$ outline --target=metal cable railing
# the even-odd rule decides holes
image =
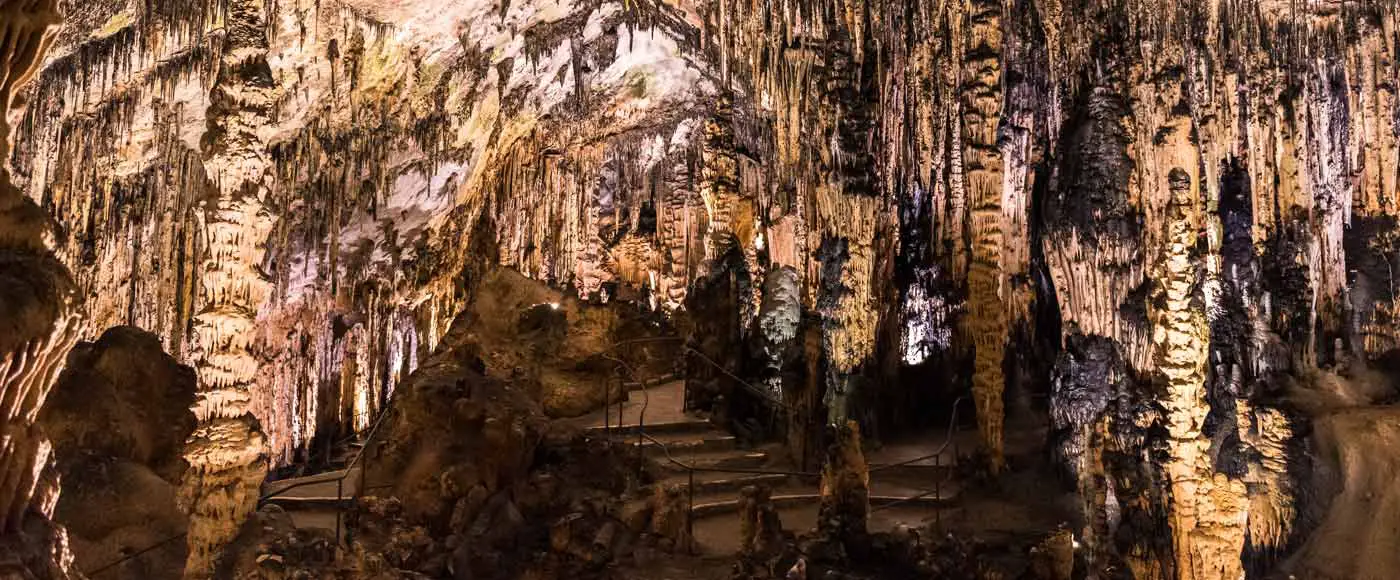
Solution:
[[[269,501],[290,490],[312,485],[327,483],[333,481],[337,482],[337,496],[335,500],[336,516],[336,545],[340,545],[344,508],[344,482],[374,442],[380,428],[389,414],[389,407],[386,405],[379,415],[372,428],[366,437],[365,442],[338,478],[301,482],[286,486],[258,497],[257,508],[261,509]],[[85,573],[88,578],[96,577],[123,564],[136,559],[179,540],[186,538],[188,532],[183,532],[164,539],[143,549],[124,556]],[[365,479],[368,466],[361,466],[359,486],[348,500],[357,497],[369,488],[365,486]]]
[[[965,397],[960,396],[954,401],[948,426],[943,444],[932,454],[892,464],[872,467],[868,470],[871,475],[899,467],[907,466],[930,459],[934,460],[934,469],[942,469],[942,456],[949,446],[953,446],[952,462],[947,473],[934,481],[934,486],[915,495],[870,508],[872,513],[907,503],[921,500],[931,495],[940,501],[943,497],[942,491],[944,483],[949,483],[957,474],[957,465],[959,453],[954,431],[958,423],[958,409]],[[941,528],[942,508],[935,505],[934,514],[937,527]]]
[[[633,381],[642,385],[643,403],[637,426],[638,436],[636,450],[639,460],[639,475],[645,463],[644,442],[648,441],[661,450],[666,461],[684,470],[687,476],[687,503],[686,520],[687,536],[693,541],[689,549],[693,549],[695,510],[695,473],[710,473],[752,475],[771,475],[802,478],[820,478],[821,472],[812,472],[766,469],[703,467],[685,463],[675,458],[667,444],[646,433],[644,415],[649,402],[648,385],[645,379],[640,379],[630,365],[618,358],[603,353],[603,357],[618,364]],[[869,467],[868,471],[870,475],[932,459],[936,470],[942,468],[942,457],[949,447],[953,448],[953,462],[949,473],[935,481],[933,489],[924,489],[914,496],[903,498],[872,508],[872,513],[892,506],[920,500],[932,495],[941,500],[942,485],[955,477],[958,452],[956,439],[953,435],[958,423],[958,410],[965,397],[958,397],[953,404],[944,442],[934,453],[894,463]],[[789,410],[785,404],[729,372],[704,354],[688,346],[682,346],[686,352],[699,355],[703,360],[785,411]],[[615,344],[604,353],[627,343],[679,340],[678,336],[648,339],[639,339]],[[935,505],[935,517],[941,525],[941,507]],[[605,411],[605,434],[609,434],[609,415]],[[605,407],[610,406],[611,389],[607,389],[608,393]],[[619,410],[619,427],[621,427],[621,410]]]
[[[335,481],[337,489],[334,504],[336,516],[335,529],[336,546],[340,546],[346,499],[356,499],[367,489],[365,483],[369,465],[360,465],[367,451],[374,445],[380,429],[389,415],[389,406],[386,405],[365,438],[363,445],[336,478],[297,482],[260,496],[257,504],[260,509],[270,500],[275,499],[292,490],[314,485],[324,484]],[[357,465],[359,465],[359,481],[352,494],[347,498],[344,490],[345,482],[353,473]]]
[[[697,356],[700,360],[719,371],[755,395],[763,399],[775,408],[785,413],[790,412],[790,407],[783,401],[774,396],[769,390],[756,386],[739,377],[704,353],[686,344],[681,344],[680,348],[685,354]],[[663,342],[684,342],[685,338],[675,336],[632,339],[616,342],[600,353],[602,357],[615,362],[621,362],[613,356],[607,354],[621,347],[636,344]]]
[[[89,578],[94,578],[120,565],[138,558],[172,543],[177,540],[181,540],[187,537],[187,532],[181,532],[181,533],[171,536],[141,550],[124,556],[116,560],[84,573]]]

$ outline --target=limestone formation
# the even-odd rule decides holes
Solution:
[[[196,391],[195,373],[163,352],[158,336],[128,326],[110,329],[95,343],[80,343],[71,353],[68,363],[39,419],[52,440],[63,487],[54,516],[68,530],[76,567],[88,574],[112,565],[105,573],[118,577],[140,577],[171,580],[181,577],[186,555],[183,537],[189,517],[177,506],[177,493],[187,468],[183,455],[185,444],[196,423],[191,407]],[[143,558],[127,560],[123,556],[157,546]]]
[[[267,468],[267,443],[249,403],[259,364],[251,351],[256,317],[269,289],[261,271],[266,241],[274,221],[267,208],[271,174],[270,156],[261,134],[272,118],[277,95],[266,57],[268,43],[262,3],[251,0],[236,0],[225,5],[223,49],[209,102],[208,129],[203,139],[205,161],[215,185],[216,195],[202,201],[196,220],[203,232],[205,252],[199,286],[200,311],[192,317],[193,353],[200,388],[194,411],[200,423],[187,445],[186,457],[191,469],[181,496],[191,514],[186,578],[199,579],[213,577],[221,549],[235,537],[244,518],[254,509]]]
[[[1066,481],[1086,575],[1200,580],[1324,568],[1343,523],[1368,470],[1351,459],[1340,511],[1326,508],[1307,437],[1342,408],[1388,403],[1400,354],[1400,154],[1396,6],[1380,0],[947,0],[598,0],[474,2],[435,0],[0,0],[0,159],[0,416],[9,441],[0,452],[0,528],[13,533],[52,503],[48,450],[33,421],[72,344],[121,325],[142,328],[199,377],[183,498],[191,511],[188,576],[213,575],[268,474],[324,469],[387,415],[386,476],[408,519],[391,545],[395,562],[432,555],[425,569],[494,569],[485,552],[459,548],[478,518],[558,531],[557,562],[602,567],[626,538],[596,504],[532,513],[504,492],[529,485],[548,422],[583,421],[637,378],[683,373],[688,408],[754,442],[780,433],[797,469],[828,473],[825,530],[853,553],[885,544],[861,542],[871,487],[855,432],[872,445],[931,431],[971,399],[988,489],[1013,494],[1047,442]],[[974,540],[910,552],[964,571]],[[680,503],[673,489],[656,523],[679,543]],[[244,545],[228,552],[240,567],[270,554]],[[414,544],[450,527],[454,547]],[[1326,439],[1339,453],[1371,448]]]
[[[862,450],[859,429],[856,423],[849,422],[845,425],[830,428],[830,445],[827,451],[822,473],[821,492],[821,508],[819,512],[818,531],[822,540],[831,550],[826,556],[839,560],[847,557],[853,551],[860,551],[867,540],[869,510],[870,480],[869,469]]]
[[[52,252],[48,217],[11,181],[9,169],[0,165],[0,392],[4,398],[0,410],[0,519],[0,551],[6,552],[2,575],[15,577],[66,578],[73,574],[65,530],[50,523],[59,494],[50,443],[36,420],[82,328],[75,308],[71,277]],[[30,80],[53,39],[53,27],[61,22],[56,3],[51,0],[7,0],[0,3],[0,159],[9,157],[11,137],[9,117],[16,93]]]

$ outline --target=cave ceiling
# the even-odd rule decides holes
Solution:
[[[716,359],[730,352],[778,396],[792,390],[793,352],[806,351],[825,423],[890,424],[926,410],[903,403],[938,389],[972,398],[989,472],[1000,471],[1008,392],[1045,397],[1056,447],[1090,512],[1104,512],[1124,490],[1128,514],[1175,530],[1166,541],[1102,549],[1146,578],[1165,568],[1182,578],[1242,578],[1241,550],[1282,546],[1296,515],[1281,443],[1294,432],[1279,393],[1318,373],[1392,360],[1400,349],[1400,297],[1393,274],[1400,254],[1400,40],[1394,3],[1384,0],[620,0],[60,0],[65,23],[7,115],[9,178],[51,221],[46,244],[71,275],[85,340],[120,324],[145,328],[199,375],[196,440],[237,445],[209,451],[210,472],[255,481],[270,466],[293,462],[319,432],[363,428],[469,308],[488,261],[563,293],[540,304],[626,305],[672,323]],[[39,231],[3,190],[0,221]],[[1084,532],[1097,550],[1112,543],[1108,522],[1091,523]]]

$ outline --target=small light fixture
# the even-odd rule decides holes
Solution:
[[[555,302],[551,303],[550,302],[550,307],[555,310],[558,310],[560,307],[560,303]]]

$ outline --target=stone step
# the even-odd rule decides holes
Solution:
[[[697,506],[730,502],[737,504],[741,489],[747,485],[764,484],[775,490],[815,491],[815,487],[791,487],[788,476],[771,474],[739,475],[717,474],[704,474],[696,473],[696,488],[693,500]],[[623,513],[629,517],[650,507],[656,486],[676,485],[681,492],[683,498],[687,498],[688,478],[682,475],[669,478],[645,488],[640,496],[626,503],[623,507]],[[728,477],[712,477],[707,481],[700,478],[707,475],[711,476],[720,475]]]
[[[931,494],[925,495],[917,490],[887,490],[892,493],[879,493],[879,487],[870,498],[871,509],[879,510],[885,507],[902,506],[908,508],[946,508],[955,504],[959,496],[959,490],[951,484],[940,496]],[[741,499],[738,490],[744,485],[735,485],[730,488],[703,488],[701,483],[697,482],[697,489],[694,499],[694,516],[697,520],[735,515],[738,511]],[[805,484],[787,479],[774,480],[769,476],[764,476],[771,487],[774,507],[781,509],[807,507],[815,509],[819,504],[821,498],[818,486],[815,482]],[[624,505],[624,514],[631,516],[648,508],[650,504],[650,496],[644,496]],[[682,481],[681,490],[686,489]]]
[[[713,425],[704,419],[688,419],[679,421],[655,422],[657,423],[648,422],[643,425],[634,424],[612,425],[610,429],[602,426],[587,427],[586,432],[590,435],[599,436],[604,434],[621,435],[629,434],[634,436],[640,431],[644,431],[650,435],[682,433],[703,433],[714,429]]]
[[[691,469],[709,470],[720,469],[755,469],[761,467],[767,463],[770,455],[761,451],[708,451],[682,454],[673,454],[672,459],[684,465],[678,465],[664,457],[652,457],[653,461],[664,471],[675,473],[685,473]]]
[[[679,433],[650,435],[651,439],[644,439],[640,442],[645,454],[654,457],[665,457],[668,451],[672,456],[705,452],[729,451],[736,449],[737,439],[733,436],[717,432],[694,435],[686,433]],[[615,437],[634,447],[638,445],[637,436],[622,435]]]
[[[918,496],[898,495],[872,495],[869,499],[872,508],[896,505],[934,507],[949,507],[956,502],[957,494],[954,492],[941,498],[933,495]],[[711,517],[729,513],[737,513],[740,499],[737,496],[731,499],[723,499],[701,502],[697,499],[694,509],[694,514],[697,519]],[[780,493],[784,490],[777,490],[772,497],[773,505],[780,508],[808,505],[819,505],[821,497],[819,492],[815,490],[804,493]]]
[[[333,496],[325,497],[275,497],[267,499],[264,503],[276,505],[288,511],[323,510],[333,510],[339,507],[350,507],[353,503],[353,498],[348,496],[339,500]]]
[[[752,485],[766,485],[772,488],[779,488],[789,484],[789,476],[781,474],[739,474],[717,473],[697,473],[695,479],[696,496],[721,496],[729,494],[737,494],[742,488]],[[644,491],[649,495],[655,488],[676,485],[685,490],[689,484],[689,477],[683,472],[645,487]]]
[[[293,491],[297,489],[303,489],[312,484],[319,483],[334,487],[336,480],[344,480],[346,490],[357,482],[356,476],[359,468],[357,467],[354,472],[348,473],[343,469],[335,470],[309,475],[263,483],[261,491],[263,495]]]
[[[653,378],[647,378],[646,383],[630,381],[622,384],[630,392],[640,391],[648,387],[654,388],[680,379],[676,374],[673,373]]]

